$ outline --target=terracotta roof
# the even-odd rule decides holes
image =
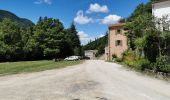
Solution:
[[[109,25],[109,29],[112,28],[121,27],[125,26],[125,23],[120,23],[116,24],[113,24]]]

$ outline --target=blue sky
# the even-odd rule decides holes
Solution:
[[[128,17],[133,11],[138,4],[143,2],[144,3],[148,2],[148,0],[0,0],[0,9],[6,10],[10,11],[14,13],[18,16],[20,17],[29,19],[36,23],[39,17],[42,16],[46,16],[55,18],[60,19],[66,28],[68,28],[72,22],[75,22],[77,29],[79,33],[82,44],[86,44],[90,39],[93,40],[94,38],[103,36],[106,32],[107,30],[108,24],[112,24],[117,23],[118,20],[123,17],[124,18]]]

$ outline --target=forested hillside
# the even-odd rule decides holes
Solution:
[[[74,24],[71,24],[70,28],[66,29],[65,29],[63,25],[60,21],[59,19],[55,19],[46,17],[40,17],[38,22],[34,25],[29,25],[33,22],[29,22],[29,20],[21,19],[13,14],[11,13],[6,13],[6,11],[1,11],[0,34],[0,61],[10,61],[31,60],[49,59],[58,58],[63,58],[67,56],[74,55],[80,55],[81,53],[81,49],[79,37],[78,37],[76,28]]]
[[[21,18],[12,13],[8,11],[2,10],[0,10],[0,23],[4,18],[8,18],[11,19],[11,20],[16,22],[25,27],[27,27],[31,25],[33,25],[35,24],[31,21],[27,19],[23,18]]]
[[[104,51],[106,44],[107,46],[108,39],[108,35],[107,33],[104,37],[98,38],[93,41],[90,41],[87,45],[83,46],[84,50],[98,50],[97,56],[103,54],[104,54],[105,50]]]

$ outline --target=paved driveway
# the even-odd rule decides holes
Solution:
[[[110,63],[98,60],[89,60],[82,64],[57,70],[52,70],[41,72],[27,74],[23,74],[8,76],[0,77],[0,100],[170,100],[170,83],[160,80],[141,75],[142,74],[134,72],[126,69],[118,64]]]

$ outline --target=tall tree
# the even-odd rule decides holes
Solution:
[[[54,19],[45,17],[45,18],[34,27],[34,33],[33,37],[36,43],[34,48],[36,56],[39,57],[43,58],[43,57],[51,59],[52,58],[59,57],[63,57],[67,56],[68,52],[69,51],[67,51],[70,47],[67,42],[67,39],[65,38],[66,32],[62,24],[58,19]]]
[[[70,27],[70,28],[67,29],[67,33],[68,37],[70,40],[69,40],[72,47],[75,55],[80,55],[81,53],[81,44],[79,38],[78,33],[74,24],[72,23]]]

